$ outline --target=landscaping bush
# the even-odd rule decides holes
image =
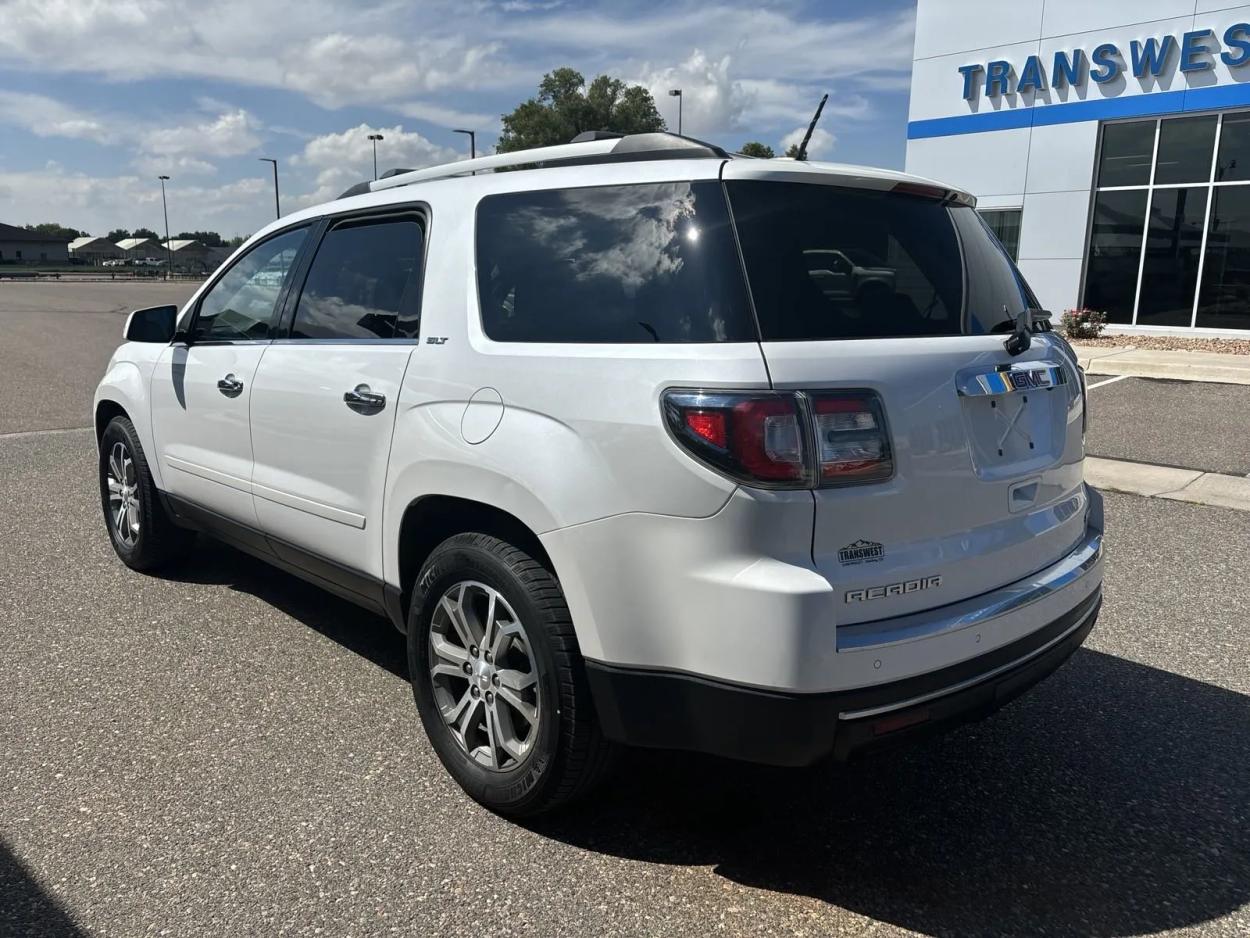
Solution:
[[[1062,316],[1061,323],[1064,334],[1070,339],[1096,338],[1102,333],[1107,321],[1107,313],[1100,311],[1083,308],[1066,310]]]

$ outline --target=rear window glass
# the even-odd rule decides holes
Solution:
[[[978,333],[994,330],[1033,301],[1010,260],[971,207],[947,207],[934,200],[913,196],[801,183],[734,181],[727,185],[762,337],[767,341],[958,335],[967,330]]]
[[[756,341],[756,334],[723,194],[717,182],[671,182],[651,184],[521,192],[488,196],[478,205],[476,234],[477,272],[483,328],[496,341],[575,343],[702,343]]]

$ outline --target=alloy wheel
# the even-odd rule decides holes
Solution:
[[[135,547],[141,530],[141,510],[138,491],[138,480],[135,464],[125,444],[119,440],[113,446],[110,452],[106,473],[110,516],[115,534],[120,542],[128,547]]]
[[[436,704],[456,743],[477,763],[493,770],[512,768],[524,759],[536,741],[541,717],[537,669],[531,644],[522,623],[506,599],[495,589],[478,581],[462,581],[449,588],[440,599],[432,617],[429,639],[430,671]]]

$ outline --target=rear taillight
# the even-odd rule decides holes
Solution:
[[[773,392],[671,390],[664,393],[662,405],[666,424],[677,441],[693,456],[734,478],[753,485],[776,488],[809,488],[881,481],[892,476],[893,462],[880,399],[872,391],[800,392]]]

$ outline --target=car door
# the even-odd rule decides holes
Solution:
[[[425,223],[421,213],[407,213],[338,218],[327,226],[311,260],[283,336],[271,343],[257,372],[250,406],[254,463],[252,486],[259,523],[279,557],[343,588],[376,601],[381,590],[383,492],[400,388],[416,343],[421,287]]]
[[[151,384],[153,434],[167,492],[194,508],[255,528],[257,522],[251,492],[252,454],[249,419],[253,377],[278,323],[278,314],[308,229],[303,227],[282,232],[257,245],[222,272],[197,302],[183,340],[174,342],[160,357]]]

